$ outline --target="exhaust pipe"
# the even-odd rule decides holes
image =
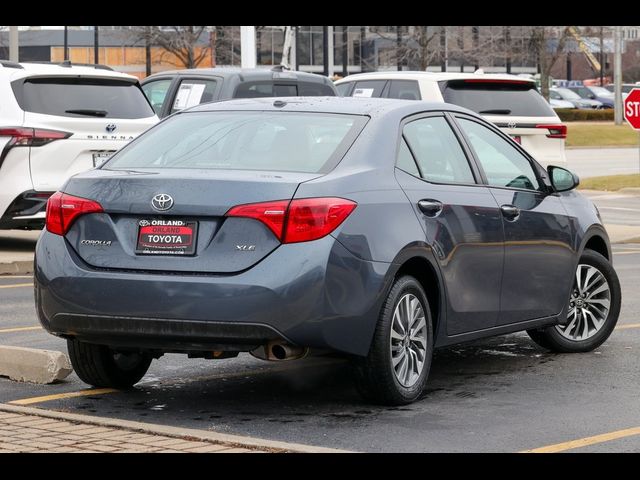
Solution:
[[[264,345],[259,347],[250,352],[254,357],[264,360],[271,361],[280,361],[295,360],[303,358],[309,353],[309,347],[302,347],[293,345],[279,341],[272,341]]]

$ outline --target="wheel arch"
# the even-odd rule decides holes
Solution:
[[[587,249],[592,250],[603,255],[610,263],[612,259],[611,247],[608,235],[604,227],[597,225],[593,225],[586,232],[582,239],[579,251],[580,255]]]
[[[442,335],[446,335],[446,308],[442,308],[446,305],[446,293],[438,265],[435,259],[432,249],[425,242],[415,242],[402,249],[394,259],[392,263],[393,267],[388,273],[386,296],[392,287],[396,279],[403,275],[410,275],[417,279],[425,291],[429,305],[433,323],[434,345]]]

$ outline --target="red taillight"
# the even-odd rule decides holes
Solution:
[[[10,141],[13,146],[40,146],[56,140],[63,139],[70,137],[73,133],[55,130],[21,127],[0,127],[0,136],[8,136],[13,138]]]
[[[84,214],[96,213],[100,213],[104,211],[101,205],[95,201],[70,195],[60,192],[56,192],[48,199],[46,210],[46,229],[50,232],[59,235],[65,235],[77,217]]]
[[[282,243],[294,243],[315,240],[323,237],[335,230],[357,206],[355,202],[341,198],[328,197],[296,199],[290,202],[286,200],[236,206],[227,211],[226,217],[244,217],[257,219],[265,223]]]
[[[242,205],[231,208],[225,215],[229,217],[244,217],[257,219],[262,222],[271,229],[278,239],[282,239],[284,221],[289,201],[287,200],[281,200],[277,201],[259,203]]]
[[[22,146],[35,147],[45,145],[53,141],[70,137],[73,133],[61,131],[44,129],[21,127],[0,127],[0,137],[10,137],[9,141],[5,143],[4,147],[0,153],[0,166],[9,152],[12,148]]]
[[[546,135],[548,138],[553,138],[566,139],[567,135],[567,126],[563,124],[542,124],[540,125],[536,125],[536,128],[546,129],[550,132]]]
[[[311,198],[294,200],[290,203],[284,239],[284,243],[304,242],[321,238],[327,235],[336,229],[356,207],[356,202],[340,198]]]

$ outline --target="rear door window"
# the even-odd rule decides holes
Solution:
[[[145,83],[141,88],[152,106],[157,115],[161,115],[164,102],[170,86],[172,82],[172,79],[160,79]]]
[[[348,96],[350,92],[351,87],[353,86],[353,82],[346,82],[335,86],[339,96]]]
[[[360,81],[356,82],[351,96],[356,97],[362,97],[369,98],[373,97],[378,98],[382,96],[382,93],[387,83],[387,80],[369,80],[367,81]]]
[[[419,88],[418,82],[413,80],[391,80],[387,96],[389,98],[415,100],[421,100],[421,96]]]
[[[485,115],[524,116],[535,117],[555,117],[554,111],[536,89],[532,82],[522,81],[494,81],[481,79],[470,79],[441,82],[440,86],[443,91],[444,101],[467,108],[477,113]]]
[[[466,184],[476,182],[467,158],[457,138],[445,118],[437,116],[419,119],[406,124],[403,130],[403,135],[416,160],[423,178],[429,181],[437,183],[459,183]]]
[[[12,86],[18,103],[23,110],[34,113],[59,116],[85,118],[92,117],[129,119],[146,118],[153,116],[154,112],[138,84],[123,80],[104,78],[88,78],[66,77],[46,77],[28,78],[23,81],[14,82]]]
[[[216,89],[219,81],[212,79],[183,79],[180,83],[172,105],[171,113],[203,103],[214,101],[216,98]]]

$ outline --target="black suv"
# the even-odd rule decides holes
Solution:
[[[310,73],[284,70],[277,68],[271,69],[208,68],[165,71],[151,75],[142,82],[142,88],[157,115],[161,118],[188,107],[208,102],[236,98],[299,96],[338,96],[333,83],[328,77]]]

